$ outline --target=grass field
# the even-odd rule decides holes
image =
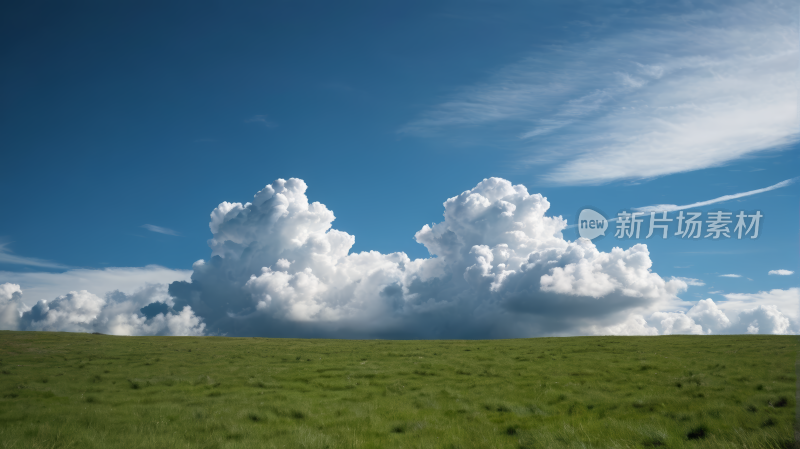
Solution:
[[[189,337],[123,337],[62,333],[0,332],[0,448],[251,448],[416,448],[707,447],[794,448],[796,336],[767,336],[584,337],[478,341],[367,341]]]

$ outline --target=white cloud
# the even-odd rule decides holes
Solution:
[[[784,316],[777,306],[771,305],[761,305],[754,309],[744,312],[739,315],[739,321],[735,326],[731,333],[770,334],[791,334],[796,333],[790,329],[790,320]]]
[[[677,211],[693,208],[701,207],[757,194],[788,186],[794,183],[799,178],[795,177],[764,188],[735,194],[727,195],[706,201],[698,202],[682,206],[667,204],[656,205],[634,208],[634,210],[647,213],[652,212],[660,212],[664,211],[668,212]]]
[[[211,214],[211,259],[196,261],[191,272],[156,267],[71,270],[64,273],[0,273],[0,326],[31,330],[58,330],[133,335],[192,335],[207,334],[297,337],[380,338],[485,338],[591,334],[649,335],[683,333],[701,334],[741,332],[796,333],[799,289],[777,290],[755,294],[728,294],[720,304],[708,299],[693,305],[677,297],[691,285],[703,285],[695,277],[664,279],[654,272],[646,244],[602,252],[588,239],[564,240],[565,219],[546,215],[550,205],[547,199],[502,179],[492,178],[444,202],[444,221],[423,227],[414,235],[433,257],[411,260],[405,253],[350,252],[355,237],[332,228],[334,212],[306,197],[307,186],[301,179],[278,180],[258,192],[250,203],[221,203]]]
[[[265,335],[454,338],[582,333],[599,319],[611,327],[631,310],[652,311],[666,304],[680,303],[677,294],[688,287],[683,280],[664,280],[650,270],[652,264],[646,244],[602,253],[586,238],[568,243],[561,234],[566,220],[545,215],[550,203],[540,195],[527,193],[526,187],[493,177],[445,202],[444,222],[424,226],[415,236],[435,258],[411,260],[403,253],[382,254],[377,252],[349,253],[354,237],[330,227],[335,215],[321,203],[309,203],[305,194],[307,186],[301,179],[279,180],[257,193],[251,203],[223,203],[211,213],[211,260],[195,264],[192,282],[177,282],[169,286],[177,307],[188,304],[206,323],[210,332]]]
[[[718,5],[701,3],[692,13],[648,18],[638,15],[630,23],[621,15],[617,34],[542,49],[518,63],[505,67],[484,83],[463,88],[449,100],[434,107],[403,128],[404,132],[426,135],[457,129],[458,135],[477,129],[487,132],[492,143],[529,151],[528,162],[552,166],[542,181],[553,184],[597,184],[623,179],[642,179],[718,166],[768,150],[783,149],[797,141],[796,104],[796,73],[798,52],[797,5],[789,0]]]
[[[723,274],[719,276],[722,277],[735,278],[739,278],[742,276],[738,274]]]
[[[149,224],[145,224],[141,226],[150,231],[163,234],[175,236],[179,236],[180,234],[178,232],[171,229],[153,225]]]
[[[681,310],[669,312],[665,311],[657,311],[647,319],[637,314],[632,314],[621,324],[593,330],[595,334],[603,335],[612,334],[616,335],[721,334],[742,334],[749,333],[772,334],[795,334],[800,332],[800,325],[798,321],[800,298],[800,289],[795,288],[787,290],[775,290],[753,294],[731,294],[725,295],[728,300],[715,303],[712,299],[705,299],[697,302],[686,312]]]
[[[670,278],[672,279],[679,280],[685,282],[687,285],[692,286],[704,286],[705,284],[704,282],[698,279],[686,277],[674,277],[674,276]]]
[[[696,323],[706,330],[707,333],[718,333],[729,327],[731,322],[727,315],[721,310],[713,300],[709,299],[705,299],[700,301],[687,312],[687,317],[691,319]]]
[[[588,333],[594,335],[608,335],[631,336],[652,336],[659,335],[659,331],[655,327],[648,325],[647,320],[641,315],[633,313],[627,316],[625,320],[620,323],[608,326],[592,326],[588,329]]]
[[[647,320],[647,324],[656,328],[662,334],[672,333],[697,334],[742,334],[749,333],[772,334],[797,334],[800,330],[800,288],[791,288],[787,290],[776,289],[768,292],[759,292],[754,294],[734,293],[724,295],[727,300],[715,302],[711,299],[700,300],[685,313],[681,311],[671,312],[656,312]]]
[[[702,326],[696,324],[694,320],[682,312],[655,312],[648,321],[654,325],[661,335],[682,334],[695,334],[700,335],[704,334]]]
[[[11,250],[7,248],[8,243],[0,243],[0,264],[31,266],[43,268],[65,269],[69,268],[68,266],[61,264],[41,259],[21,256],[19,256],[12,254]]]
[[[267,128],[272,128],[277,126],[277,124],[264,115],[255,115],[245,120],[245,123],[254,123],[259,124]]]
[[[192,272],[188,270],[175,270],[155,265],[149,265],[145,267],[115,267],[98,270],[94,269],[74,269],[59,273],[37,272],[18,272],[0,271],[0,283],[11,283],[20,285],[24,293],[24,301],[28,308],[40,300],[50,300],[65,294],[66,292],[86,290],[98,295],[104,295],[109,292],[117,290],[128,294],[132,293],[147,283],[156,284],[167,284],[176,281],[189,279]]]
[[[725,295],[728,300],[715,303],[712,299],[701,300],[687,312],[654,312],[646,322],[659,330],[659,334],[742,334],[749,333],[772,334],[796,334],[800,329],[800,322],[798,322],[798,305],[800,305],[800,289],[795,288],[787,290],[775,290],[753,294],[729,294]]]
[[[721,309],[728,313],[739,313],[756,308],[762,305],[776,306],[786,315],[794,321],[800,322],[800,288],[794,287],[787,289],[775,289],[768,291],[762,291],[755,293],[728,293],[723,296],[728,300],[718,303]]]
[[[171,309],[172,300],[167,293],[167,286],[162,284],[146,285],[130,296],[118,291],[109,293],[103,298],[84,290],[70,292],[51,301],[40,300],[30,309],[21,314],[19,329],[24,330],[80,332],[97,332],[115,335],[203,335],[205,326],[188,305],[177,312]],[[162,303],[165,310],[150,317],[146,316],[140,309],[154,303]]]
[[[109,268],[101,270],[77,269],[59,273],[0,272],[0,321],[0,329],[13,330],[35,330],[81,332],[98,332],[116,335],[203,335],[205,325],[188,306],[178,310],[173,309],[174,302],[168,292],[167,284],[179,280],[188,280],[192,271],[182,270],[173,270],[153,265],[142,268]],[[152,304],[159,305],[157,312],[147,316],[141,309]]]
[[[783,269],[780,269],[776,270],[770,270],[767,275],[777,275],[786,276],[794,274],[794,271],[787,270]]]
[[[8,283],[0,284],[0,330],[15,330],[18,328],[20,315],[22,291],[19,285]]]

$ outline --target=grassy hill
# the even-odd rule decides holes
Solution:
[[[123,337],[64,333],[0,332],[0,448],[284,448],[467,448],[650,447],[689,448],[712,447],[781,448],[794,447],[796,336],[702,336],[549,338],[479,341],[368,341],[190,337]]]

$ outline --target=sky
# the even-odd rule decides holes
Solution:
[[[509,338],[542,336],[755,333],[800,333],[800,148],[797,122],[800,6],[790,1],[688,1],[667,5],[633,1],[285,2],[32,2],[0,5],[0,143],[3,165],[0,199],[6,210],[0,223],[0,329],[100,332],[113,334],[365,338]],[[609,220],[607,234],[591,240],[579,238],[578,216],[586,208]],[[615,236],[619,214],[642,212],[641,236]],[[697,240],[677,233],[679,214],[699,213],[704,228]],[[730,212],[729,236],[707,237],[709,213]],[[666,239],[658,229],[647,239],[652,211],[671,220]],[[747,225],[759,214],[758,234],[733,231],[742,212]]]

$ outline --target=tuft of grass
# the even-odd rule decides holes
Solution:
[[[788,403],[789,402],[787,397],[786,396],[782,396],[776,400],[772,400],[768,401],[768,405],[776,408],[785,407]]]
[[[777,421],[771,417],[769,417],[764,421],[762,422],[761,427],[771,427],[776,425],[777,423]]]
[[[653,437],[651,438],[646,439],[641,443],[645,447],[662,447],[666,446],[666,441],[662,438],[657,437]]]
[[[707,438],[708,430],[707,426],[701,424],[691,429],[686,435],[688,440],[693,440]]]

